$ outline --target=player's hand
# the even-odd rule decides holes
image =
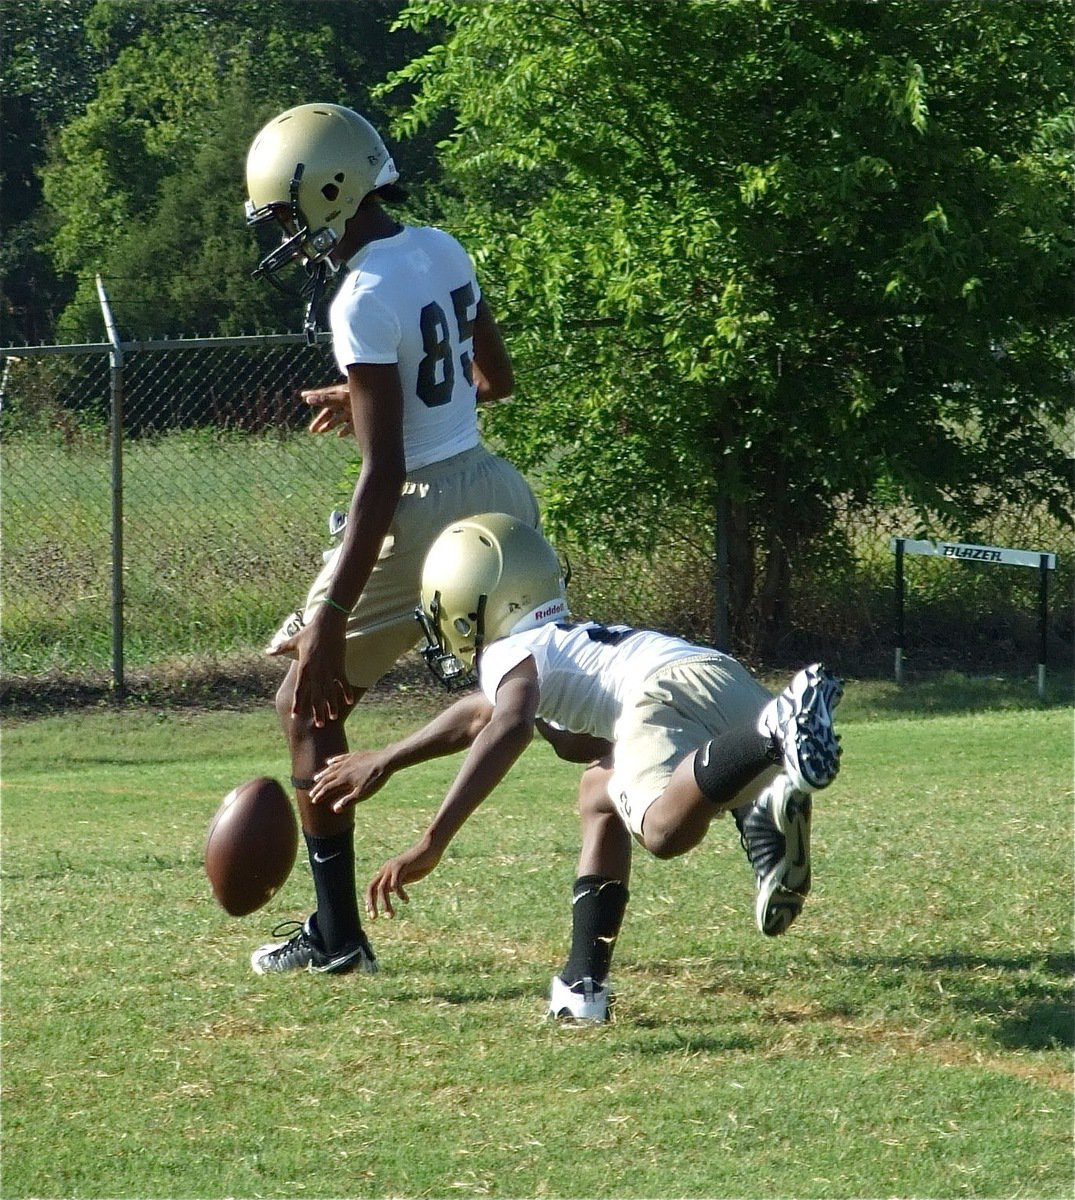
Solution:
[[[330,803],[334,812],[341,812],[351,805],[368,799],[381,789],[391,776],[384,755],[373,751],[358,751],[331,757],[324,768],[315,774],[315,782],[309,796],[313,803]]]
[[[368,885],[365,894],[366,911],[371,919],[376,919],[379,914],[379,905],[387,916],[394,917],[395,911],[392,901],[393,894],[404,902],[410,902],[404,885],[418,881],[433,871],[440,861],[442,852],[423,840],[383,865]]]
[[[317,410],[308,427],[312,433],[327,433],[334,432],[341,437],[353,434],[353,424],[349,388],[345,382],[314,389],[305,389],[300,392],[301,397],[308,405]]]
[[[345,674],[345,626],[342,619],[338,629],[325,625],[316,618],[291,637],[272,643],[265,652],[270,655],[297,659],[297,671],[290,715],[295,718],[311,717],[315,727],[322,728],[327,722],[342,719],[354,704],[353,691]]]

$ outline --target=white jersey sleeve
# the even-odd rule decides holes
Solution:
[[[518,636],[501,639],[482,650],[478,675],[479,685],[490,702],[495,705],[496,701],[496,693],[505,675],[532,655],[529,644],[522,638]]]
[[[342,372],[347,373],[345,364],[360,363],[385,364],[398,362],[401,333],[398,315],[385,305],[373,289],[355,289],[352,302],[348,310],[333,318],[332,328],[334,350]]]

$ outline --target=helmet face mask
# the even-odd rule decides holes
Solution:
[[[564,572],[553,548],[536,529],[505,513],[487,513],[448,526],[430,547],[422,572],[421,599],[416,615],[427,642],[422,654],[435,677],[451,689],[469,684],[483,647],[512,633],[569,617]]]
[[[323,262],[330,263],[330,256],[341,237],[330,225],[313,231],[299,203],[298,192],[305,166],[301,162],[296,165],[296,173],[289,185],[289,202],[275,201],[256,209],[251,199],[246,200],[246,218],[248,227],[256,228],[268,226],[279,228],[283,235],[283,241],[264,256],[253,273],[254,277],[264,276],[273,284],[275,273],[299,258],[309,266]]]
[[[430,601],[429,613],[419,604],[414,613],[426,640],[426,645],[420,652],[427,666],[438,682],[450,692],[466,689],[474,684],[474,665],[468,667],[448,649],[440,630],[441,610],[440,594],[436,591]]]

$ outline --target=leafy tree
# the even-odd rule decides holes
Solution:
[[[545,493],[552,525],[591,546],[655,545],[667,536],[668,515],[704,542],[719,511],[730,542],[732,606],[740,632],[778,633],[794,570],[823,544],[837,499],[861,506],[880,494],[911,501],[923,518],[968,531],[1000,494],[1044,502],[1070,516],[1069,471],[1056,436],[1070,400],[1070,3],[886,0],[884,4],[738,0],[526,0],[481,6],[414,0],[402,19],[416,30],[443,23],[445,38],[393,78],[417,93],[398,129],[411,133],[447,110],[458,117],[443,154],[449,182],[465,199],[456,218],[488,258],[483,269],[510,320],[520,367],[520,400],[493,417],[515,461],[549,473]]]
[[[80,33],[93,0],[26,0],[0,7],[0,52],[4,66],[0,74],[0,98],[3,119],[0,123],[0,190],[5,234],[0,252],[0,278],[3,284],[3,302],[0,306],[0,344],[40,341],[63,302],[65,290],[39,246],[46,233],[40,208],[41,190],[37,170],[44,157],[50,132],[74,113],[92,92],[93,73],[101,64]]]
[[[369,88],[426,41],[401,34],[398,52],[389,47],[388,26],[401,5],[388,2],[357,6],[337,0],[311,5],[278,0],[218,0],[202,2],[99,0],[87,17],[86,35],[98,53],[110,58],[83,113],[63,124],[43,174],[45,196],[56,224],[48,246],[57,269],[78,279],[75,295],[58,324],[60,337],[79,339],[101,335],[94,275],[105,276],[122,328],[131,336],[250,332],[294,328],[302,307],[249,277],[260,250],[243,220],[243,165],[250,138],[263,121],[284,107],[317,98],[339,98],[386,120],[382,105],[370,103]]]

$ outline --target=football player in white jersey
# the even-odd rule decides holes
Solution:
[[[464,697],[417,732],[382,750],[339,756],[318,774],[311,800],[341,811],[373,795],[402,767],[469,747],[469,752],[432,823],[414,846],[384,865],[366,889],[367,911],[393,913],[393,895],[407,901],[406,886],[433,871],[459,827],[503,779],[538,729],[565,758],[590,757],[579,791],[582,846],[573,896],[571,956],[552,984],[549,1012],[583,1021],[605,1021],[609,1013],[608,967],[627,903],[632,838],[660,859],[678,856],[701,842],[715,816],[732,810],[756,877],[755,922],[769,937],[783,933],[801,910],[810,887],[811,795],[834,781],[841,752],[831,721],[843,684],[819,663],[805,669],[775,698],[732,656],[653,631],[570,621],[563,574],[555,552],[538,531],[506,513],[487,513],[449,525],[431,548],[425,563],[418,616],[427,636],[426,660],[440,678],[453,681],[474,667],[480,690]]]
[[[257,973],[303,970],[328,973],[376,970],[375,957],[361,925],[354,869],[354,814],[309,803],[315,772],[348,747],[343,723],[360,699],[420,637],[413,617],[425,552],[446,523],[481,508],[503,508],[532,528],[540,524],[534,493],[517,469],[482,446],[476,404],[505,398],[514,390],[512,363],[465,249],[444,230],[404,226],[382,204],[402,199],[396,167],[377,131],[360,114],[334,104],[305,104],[277,115],[253,139],[246,162],[248,223],[282,229],[283,241],[257,268],[270,279],[291,262],[304,266],[313,289],[312,308],[328,275],[344,271],[329,311],[334,353],[346,383],[312,398],[322,405],[311,427],[319,432],[334,428],[354,435],[362,464],[339,544],[327,557],[301,609],[284,623],[268,652],[292,660],[275,702],[288,741],[292,776],[313,877],[316,908],[282,940],[257,948],[250,962]]]

